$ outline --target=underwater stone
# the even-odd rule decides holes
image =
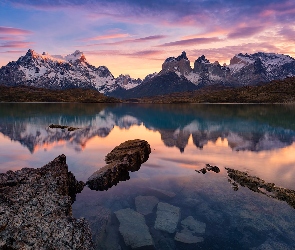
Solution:
[[[180,232],[177,232],[174,239],[177,241],[184,243],[191,244],[201,242],[205,241],[203,237],[194,236],[190,231],[184,231],[184,230]]]
[[[135,199],[135,204],[137,212],[142,213],[140,214],[146,215],[152,213],[152,212],[154,208],[158,203],[159,202],[158,198],[157,198],[153,196],[137,196]]]
[[[157,216],[154,227],[156,229],[168,232],[169,233],[174,233],[176,229],[180,216],[180,208],[169,204],[167,203],[159,202],[157,208]]]
[[[188,216],[188,217],[181,221],[181,223],[182,227],[188,230],[193,232],[194,233],[202,234],[205,233],[206,225],[205,223],[199,221],[194,219],[192,216]]]
[[[147,246],[153,246],[154,244],[150,233],[148,227],[145,222],[144,216],[141,214],[129,208],[125,209],[123,209],[116,212],[115,213],[120,223],[119,230],[124,239],[125,244],[133,249],[136,248]]]

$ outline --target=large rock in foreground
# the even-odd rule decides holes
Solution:
[[[124,181],[129,179],[129,171],[139,171],[141,164],[147,161],[151,152],[150,146],[147,141],[143,140],[136,139],[126,141],[113,149],[105,158],[106,163],[108,164],[91,175],[88,179],[87,184],[90,189],[95,190],[106,190],[116,184],[120,181]]]
[[[72,211],[71,204],[75,198],[75,194],[82,191],[85,183],[77,181],[72,173],[68,171],[68,167],[66,163],[66,157],[61,155],[43,167],[38,169],[24,168],[18,171],[9,171],[5,174],[0,174],[0,249],[93,249],[90,229],[87,222],[83,219],[76,219],[72,217]]]

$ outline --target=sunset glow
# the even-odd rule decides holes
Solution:
[[[268,1],[187,1],[139,1],[129,0],[124,2],[119,0],[107,1],[103,0],[91,1],[35,1],[27,0],[23,1],[13,0],[0,3],[0,66],[6,65],[10,61],[16,60],[30,48],[40,53],[45,51],[52,55],[66,55],[72,53],[77,49],[83,51],[88,61],[95,66],[106,65],[115,77],[121,74],[130,74],[133,78],[144,77],[148,74],[160,71],[162,63],[167,57],[179,55],[184,49],[192,64],[202,53],[212,62],[218,60],[221,64],[226,63],[237,53],[273,52],[286,54],[295,57],[295,47],[293,42],[295,35],[294,22],[295,2],[287,0],[281,1],[274,0]]]

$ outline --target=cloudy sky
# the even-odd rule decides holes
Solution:
[[[170,56],[178,56],[184,49],[192,64],[202,53],[211,61],[226,63],[237,53],[252,53],[262,51],[286,54],[295,57],[295,0],[290,0],[124,0],[0,0],[0,66],[6,65],[9,61],[16,60],[30,48],[39,53],[46,52],[53,55],[59,54],[66,55],[78,50],[83,51],[88,61],[95,66],[106,65],[115,77],[121,73],[129,74],[133,77],[143,77],[149,73],[159,71],[164,60]]]

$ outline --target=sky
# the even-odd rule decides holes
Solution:
[[[228,64],[231,58],[238,53],[268,52],[286,54],[295,57],[295,0],[289,0],[9,0],[0,0],[0,66],[6,65],[10,61],[14,61],[26,53],[28,49],[32,49],[39,53],[47,52],[52,55],[68,55],[79,49],[84,53],[89,63],[96,66],[106,66],[116,78],[120,74],[128,74],[135,78],[143,78],[148,74],[160,71],[164,60],[168,57],[180,55],[185,50],[192,66],[194,61],[203,54],[212,62],[217,61]]]

